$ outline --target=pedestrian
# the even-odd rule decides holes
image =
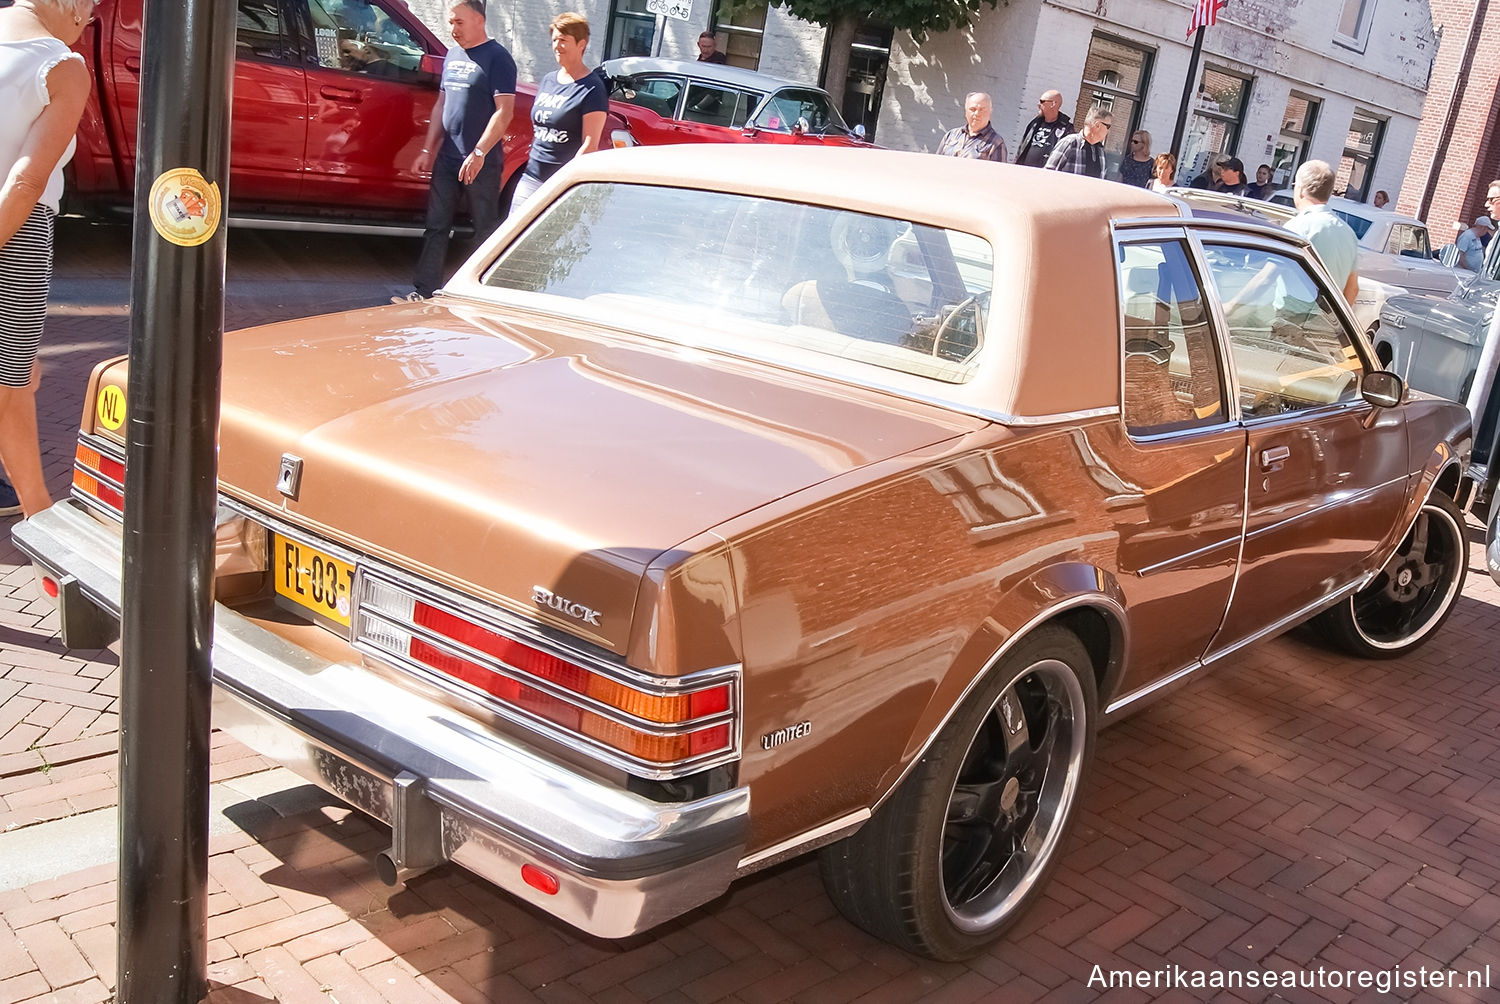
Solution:
[[[538,188],[572,158],[598,149],[608,109],[608,90],[601,76],[585,67],[583,57],[590,35],[589,24],[583,14],[566,11],[554,18],[550,25],[552,47],[559,69],[548,74],[539,82],[532,112],[533,138],[530,158],[513,197],[513,210],[525,203]]]
[[[1057,90],[1047,90],[1038,100],[1039,112],[1025,127],[1016,159],[1017,164],[1035,167],[1044,167],[1053,150],[1062,139],[1075,131],[1070,117],[1060,112],[1063,97]]]
[[[1385,190],[1377,190],[1374,195],[1373,200],[1373,207],[1377,209],[1385,208],[1389,201],[1389,196]]]
[[[1103,179],[1105,164],[1103,142],[1111,126],[1112,114],[1096,105],[1089,108],[1081,131],[1063,138],[1052,152],[1045,165],[1046,169],[1060,171],[1099,178]]]
[[[1269,200],[1275,189],[1272,181],[1273,173],[1271,166],[1267,164],[1257,166],[1255,182],[1249,186],[1247,193],[1250,197],[1260,200]]]
[[[1298,211],[1285,225],[1286,229],[1303,237],[1312,245],[1335,283],[1349,302],[1353,302],[1358,290],[1357,268],[1359,248],[1355,232],[1326,205],[1332,195],[1335,181],[1334,170],[1325,161],[1311,160],[1299,167],[1294,178],[1293,193],[1294,203]]]
[[[1118,180],[1126,184],[1144,188],[1149,187],[1154,175],[1155,162],[1151,150],[1151,134],[1144,130],[1137,130],[1131,137],[1126,154],[1122,157],[1117,175]]]
[[[971,92],[965,99],[965,125],[953,128],[946,133],[936,149],[938,155],[1005,163],[1008,159],[1008,153],[1004,141],[992,127],[990,122],[992,107],[991,95],[983,92]]]
[[[1239,196],[1244,196],[1248,194],[1248,186],[1245,179],[1243,162],[1239,158],[1230,157],[1221,164],[1219,180],[1215,186],[1214,191],[1224,194]]]
[[[1481,215],[1473,221],[1472,226],[1459,235],[1455,243],[1459,252],[1458,267],[1477,272],[1482,268],[1487,238],[1494,232],[1495,226],[1490,216]]]
[[[17,0],[0,10],[0,104],[7,112],[0,120],[0,303],[0,458],[11,482],[0,482],[0,513],[34,515],[52,505],[42,469],[34,398],[41,376],[36,357],[45,318],[53,260],[53,225],[63,187],[62,169],[74,153],[74,138],[91,88],[90,74],[81,56],[69,50],[79,40],[94,11],[92,0]]]
[[[476,241],[484,241],[496,228],[500,219],[499,205],[504,153],[502,142],[514,112],[517,69],[508,50],[488,35],[483,0],[448,0],[445,17],[455,44],[445,54],[440,85],[423,148],[416,161],[417,173],[431,173],[423,242],[413,280],[414,291],[392,302],[430,298],[440,283],[459,199],[466,191]]]
[[[1175,172],[1177,164],[1176,157],[1170,153],[1162,153],[1155,157],[1153,163],[1153,178],[1149,186],[1153,192],[1164,192],[1169,188],[1175,186]]]
[[[717,38],[711,31],[704,31],[698,36],[697,45],[699,53],[697,61],[718,64],[727,64],[727,58],[725,54],[717,50]]]
[[[1191,180],[1190,187],[1202,190],[1214,190],[1221,179],[1221,164],[1229,158],[1220,153],[1211,153],[1203,172]]]

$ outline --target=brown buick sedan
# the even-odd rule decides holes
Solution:
[[[389,882],[451,860],[581,929],[610,938],[640,932],[717,896],[740,875],[818,848],[829,895],[853,922],[910,950],[952,959],[980,951],[1039,895],[1081,804],[1097,729],[1243,646],[1313,618],[1330,640],[1376,659],[1409,652],[1436,632],[1459,594],[1466,570],[1464,521],[1453,500],[1470,447],[1463,408],[1409,392],[1380,366],[1308,246],[1280,229],[1189,215],[1179,203],[1135,189],[1051,172],[894,152],[703,146],[606,152],[577,159],[489,241],[434,300],[244,330],[225,339],[215,660],[217,725],[392,827],[392,846],[376,863]],[[96,645],[119,611],[125,366],[119,359],[97,368],[80,432],[72,496],[15,530],[61,605],[69,643]]]

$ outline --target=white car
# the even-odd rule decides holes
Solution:
[[[1453,292],[1464,275],[1440,263],[1433,253],[1426,224],[1413,217],[1338,197],[1329,200],[1329,208],[1353,229],[1361,247],[1358,264],[1359,290],[1352,304],[1357,321],[1369,331],[1378,325],[1382,309],[1390,298],[1410,292],[1445,297]],[[1273,194],[1268,201],[1216,194],[1218,200],[1228,200],[1225,209],[1282,224],[1294,214],[1291,189],[1283,189]],[[1171,193],[1187,198],[1190,203],[1206,194],[1199,190],[1183,190]]]

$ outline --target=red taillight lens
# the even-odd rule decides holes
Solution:
[[[500,632],[496,627],[372,575],[363,581],[356,639],[362,647],[395,656],[398,660],[465,685],[492,700],[496,708],[580,737],[595,749],[613,752],[651,769],[654,776],[669,776],[680,767],[683,772],[734,756],[737,739],[734,723],[736,680],[731,671],[720,672],[695,685],[669,680],[632,679],[622,671],[611,671]]]
[[[73,488],[75,493],[99,502],[118,515],[123,515],[125,466],[122,460],[81,441],[76,446],[73,479]]]

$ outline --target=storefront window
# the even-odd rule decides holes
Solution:
[[[759,66],[769,3],[753,7],[715,2],[710,18],[711,29],[716,35],[719,51],[726,53],[728,64],[756,70]]]
[[[1209,66],[1203,71],[1182,146],[1177,177],[1185,185],[1205,170],[1212,154],[1234,154],[1238,147],[1245,111],[1248,106],[1252,80],[1231,70]]]
[[[1142,98],[1149,82],[1153,51],[1105,34],[1095,34],[1091,40],[1078,93],[1079,99],[1073,118],[1075,126],[1080,126],[1091,105],[1100,107],[1112,113],[1112,126],[1104,142],[1106,155],[1106,176],[1113,176],[1128,148],[1129,139],[1140,123]],[[1153,153],[1165,151],[1166,143],[1153,138]]]
[[[1366,111],[1356,110],[1351,121],[1335,184],[1335,192],[1347,198],[1362,202],[1367,200],[1371,193],[1370,185],[1375,162],[1379,154],[1386,122]]]
[[[1296,169],[1305,161],[1315,127],[1320,105],[1319,101],[1293,92],[1289,97],[1272,163],[1274,185],[1278,188],[1290,188]]]
[[[629,56],[651,56],[655,41],[656,17],[646,10],[647,0],[613,0],[605,49],[605,59]]]

